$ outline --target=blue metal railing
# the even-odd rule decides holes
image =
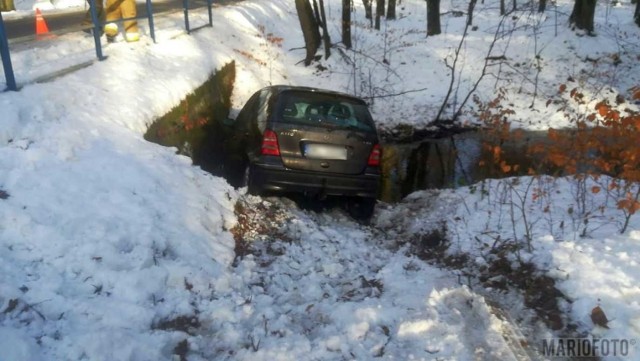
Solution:
[[[90,9],[92,21],[94,25],[93,29],[93,33],[95,41],[96,53],[97,58],[102,61],[107,58],[102,55],[102,46],[100,40],[101,35],[102,31],[101,31],[105,24],[115,22],[120,23],[125,21],[141,19],[142,17],[124,18],[113,21],[107,21],[103,23],[99,21],[96,10],[95,5],[95,0],[90,0]],[[154,43],[156,43],[153,16],[153,10],[151,0],[146,0],[146,3],[145,3],[150,35]]]
[[[95,45],[96,55],[99,61],[102,61],[106,59],[102,52],[102,48],[100,38],[101,38],[102,30],[103,25],[99,21],[96,9],[96,0],[90,0],[90,12],[93,25],[93,34]]]
[[[7,86],[6,90],[17,91],[17,87],[13,71],[13,69],[10,57],[10,52],[3,19],[0,11],[0,53],[2,60],[3,67]]]
[[[0,13],[0,52],[7,85],[7,90],[16,91],[18,90],[11,61],[8,39],[1,12]],[[91,28],[93,33],[96,55],[98,61],[102,61],[108,58],[102,52],[101,36],[103,27],[108,22],[103,22],[98,17],[96,9],[96,1],[103,1],[101,0],[89,0],[90,4],[90,13],[93,25]],[[189,19],[189,0],[183,0],[183,7],[185,19],[185,29],[188,34],[194,31],[207,26],[213,27],[212,14],[212,6],[213,0],[206,0],[206,4],[208,8],[209,23],[193,29],[190,28]],[[146,0],[146,9],[149,28],[149,34],[155,44],[156,43],[153,14],[152,0]],[[120,22],[141,19],[145,17],[136,17],[132,18],[120,19],[114,22]]]
[[[188,34],[192,32],[200,29],[206,27],[213,27],[212,12],[212,0],[205,0],[208,8],[208,17],[209,21],[208,24],[205,24],[192,29],[190,28],[189,15],[188,16],[189,10],[189,4],[190,0],[183,0],[183,7],[185,23],[185,28]]]

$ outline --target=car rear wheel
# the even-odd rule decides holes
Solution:
[[[255,182],[253,178],[252,179],[251,165],[247,164],[244,171],[241,183],[241,187],[247,187],[247,193],[253,195],[260,195],[260,193],[259,189],[255,186]]]
[[[225,163],[224,167],[225,177],[230,185],[236,188],[240,188],[245,186],[244,179],[245,167],[246,161],[244,161],[235,157],[230,157],[225,159]]]
[[[350,200],[348,210],[349,215],[356,220],[363,222],[368,223],[373,215],[375,208],[376,202],[376,198],[371,198],[357,197]]]

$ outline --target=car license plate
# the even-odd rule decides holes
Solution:
[[[304,150],[305,156],[309,158],[319,159],[338,160],[347,160],[347,151],[346,147],[342,146],[329,145],[321,144],[305,144]]]

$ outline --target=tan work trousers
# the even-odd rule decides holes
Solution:
[[[135,0],[106,0],[106,22],[113,21],[125,18],[134,18],[137,16],[136,5]],[[123,25],[126,33],[135,33],[139,32],[137,21],[133,20],[128,20],[123,22]]]
[[[99,22],[104,22],[105,18],[103,3],[103,0],[95,0],[96,12],[98,19]],[[81,24],[84,25],[89,25],[93,24],[90,7],[91,5],[89,0],[87,0],[88,5],[89,7],[86,12],[85,15],[84,19]]]

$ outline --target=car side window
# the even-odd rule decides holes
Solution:
[[[270,93],[269,89],[263,89],[259,95],[257,114],[257,126],[261,134],[265,131],[268,115],[269,97],[271,93]]]
[[[249,131],[252,120],[255,116],[259,100],[260,92],[257,92],[249,99],[238,115],[236,119],[236,131],[244,133]]]

